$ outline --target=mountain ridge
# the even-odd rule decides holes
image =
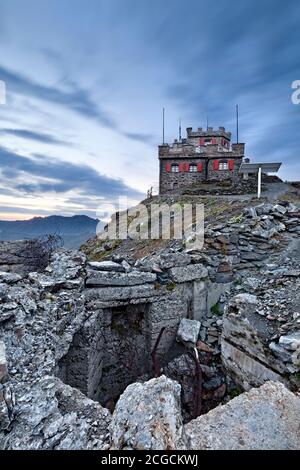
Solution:
[[[85,215],[77,214],[79,215],[70,216],[52,215],[44,217],[34,217],[28,220],[22,220],[8,221],[0,220],[0,240],[6,241],[11,240],[17,240],[37,238],[47,234],[58,234],[63,240],[65,248],[79,248],[79,246],[91,237],[95,236],[97,225],[102,222]]]

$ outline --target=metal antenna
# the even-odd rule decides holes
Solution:
[[[181,122],[181,118],[179,118],[179,139],[181,142],[182,134],[182,129]]]
[[[165,143],[165,108],[163,108],[163,146]]]
[[[207,130],[208,132],[209,122],[208,115],[206,120],[207,122]]]
[[[236,127],[237,139],[237,143],[239,143],[239,105],[236,105]]]

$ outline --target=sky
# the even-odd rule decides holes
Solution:
[[[158,185],[157,145],[162,141],[162,107],[166,108],[166,141],[172,141],[177,137],[179,116],[184,128],[205,126],[208,115],[210,127],[224,126],[235,135],[235,104],[240,106],[240,141],[246,142],[246,154],[253,161],[283,161],[280,177],[289,180],[300,180],[300,106],[292,103],[292,82],[300,79],[300,0],[215,0],[47,0],[0,0],[0,79],[6,83],[6,104],[0,106],[0,219],[11,220],[58,214],[65,215],[84,214],[95,217],[107,207],[116,203],[119,197],[127,197],[129,204],[142,200],[150,186]]]

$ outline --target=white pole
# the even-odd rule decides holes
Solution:
[[[261,185],[262,173],[262,169],[263,168],[259,167],[258,174],[258,200],[261,196]]]

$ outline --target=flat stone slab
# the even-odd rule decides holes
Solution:
[[[225,405],[217,407],[206,414],[190,422],[184,427],[188,442],[188,448],[194,450],[300,450],[300,397],[296,396],[281,384],[276,382],[268,382],[259,388],[251,390],[235,398]]]
[[[280,382],[285,382],[282,376],[274,371],[265,364],[257,360],[235,346],[231,344],[222,338],[221,344],[222,352],[222,361],[226,369],[230,371],[231,376],[234,377],[235,381],[240,384],[243,389],[248,390],[253,386],[259,386],[265,382],[272,380]]]
[[[206,267],[205,267],[201,264],[193,264],[195,265],[191,265],[183,267],[176,267],[169,270],[170,275],[174,282],[182,283],[185,282],[201,279],[207,278],[208,276],[208,271]]]
[[[160,296],[162,292],[158,289],[155,289],[155,286],[151,284],[147,284],[145,285],[134,286],[128,287],[102,287],[96,288],[86,289],[86,297],[88,301],[101,301],[103,302],[112,300],[133,300],[137,298],[146,298],[156,296]]]
[[[160,267],[164,269],[167,269],[175,267],[186,266],[190,264],[191,262],[191,256],[185,253],[177,252],[173,253],[165,253],[160,256]]]
[[[123,286],[127,287],[129,286],[133,286],[156,282],[156,275],[148,272],[142,272],[136,271],[125,273],[106,272],[90,270],[89,269],[88,274],[86,281],[86,286]]]
[[[0,281],[3,282],[10,284],[13,284],[21,280],[22,278],[23,277],[18,274],[7,272],[0,271]]]
[[[89,262],[88,265],[89,267],[95,270],[101,271],[118,272],[125,272],[125,268],[121,265],[112,261],[101,261],[103,262],[91,261],[93,262]]]

